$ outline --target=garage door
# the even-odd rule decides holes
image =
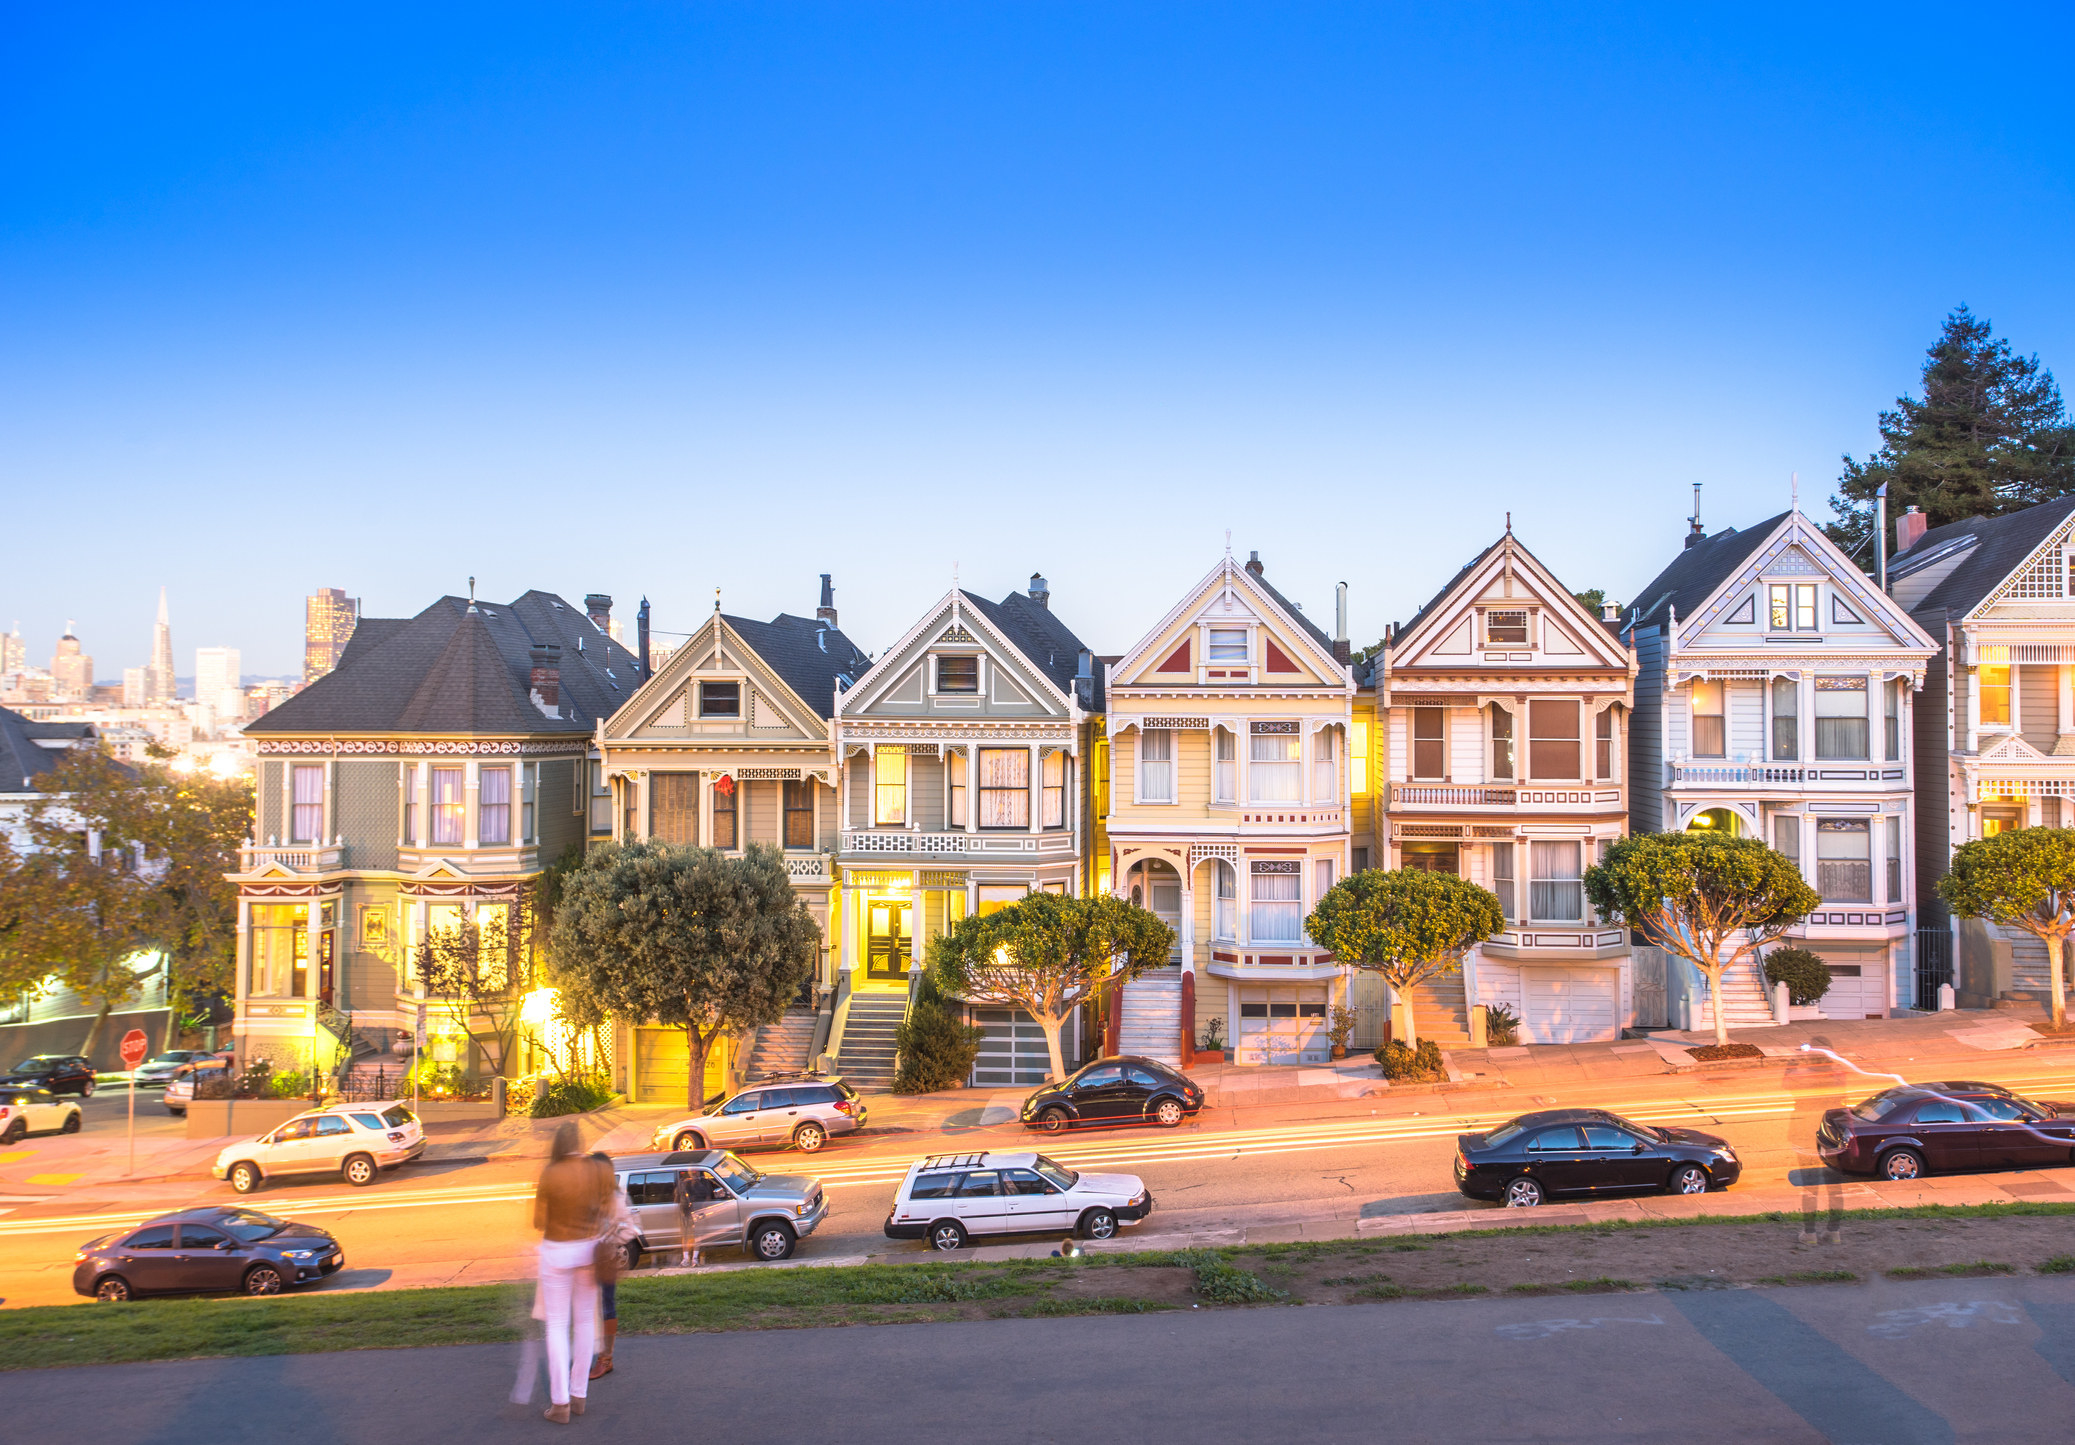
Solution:
[[[635,1088],[636,1102],[681,1105],[687,1103],[687,1081],[689,1070],[689,1051],[685,1032],[680,1029],[642,1027],[636,1030],[636,1065]],[[725,1076],[723,1070],[724,1046],[718,1045],[709,1050],[706,1074],[706,1093],[709,1098],[723,1089]]]
[[[1605,1040],[1618,1038],[1618,971],[1611,969],[1521,968],[1523,1004],[1520,1038],[1524,1043],[1563,1044]]]
[[[972,1018],[983,1034],[972,1077],[973,1086],[1040,1085],[1050,1071],[1049,1053],[1042,1028],[1025,1010],[975,1009]]]
[[[1258,1065],[1326,1064],[1330,1059],[1325,985],[1314,987],[1243,987],[1239,989],[1239,1029],[1234,1041],[1236,1063]]]
[[[1831,979],[1830,987],[1819,1004],[1824,1018],[1844,1020],[1886,1016],[1887,1008],[1885,959],[1876,956],[1853,962],[1826,962]]]

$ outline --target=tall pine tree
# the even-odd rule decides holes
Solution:
[[[1838,519],[1826,530],[1847,551],[1868,550],[1876,490],[1888,484],[1890,517],[1915,504],[1934,527],[1967,517],[2011,512],[2075,492],[2075,437],[2056,381],[2034,356],[2019,356],[1963,305],[1950,314],[1922,369],[1922,398],[1904,396],[1880,416],[1881,449],[1862,463],[1846,454],[1838,492],[1829,502]]]

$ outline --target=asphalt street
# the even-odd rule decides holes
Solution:
[[[2075,1282],[2030,1277],[1776,1290],[1733,1290],[1240,1310],[628,1338],[570,1432],[618,1438],[714,1438],[740,1445],[796,1440],[1083,1442],[1127,1439],[1158,1445],[1287,1438],[1326,1442],[1659,1441],[1919,1445],[2066,1441],[2075,1411]],[[357,1352],[19,1372],[5,1375],[10,1436],[30,1440],[73,1438],[354,1445],[549,1435],[539,1390],[530,1406],[510,1404],[519,1346]]]

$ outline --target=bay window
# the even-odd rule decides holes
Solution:
[[[294,765],[291,769],[292,803],[289,842],[294,843],[322,843],[324,834],[323,765]]]
[[[1883,683],[1884,731],[1884,756],[1886,761],[1898,763],[1901,759],[1901,714],[1902,692],[1906,684],[1899,679]]]
[[[432,808],[431,841],[434,846],[460,846],[464,837],[464,769],[435,767],[431,774]]]
[[[969,759],[965,752],[961,750],[950,754],[947,760],[947,821],[949,826],[959,828],[967,827]]]
[[[878,745],[873,750],[874,795],[874,825],[903,825],[906,821],[907,769],[907,753],[904,745]]]
[[[1214,754],[1213,801],[1220,803],[1236,803],[1238,794],[1237,780],[1238,770],[1236,735],[1232,730],[1220,727],[1213,730]]]
[[[1615,726],[1614,709],[1610,707],[1599,712],[1595,719],[1595,749],[1596,777],[1602,780],[1615,779]]]
[[[1515,730],[1513,713],[1495,704],[1491,706],[1492,776],[1495,780],[1512,780],[1515,776]]]
[[[1492,844],[1493,890],[1500,903],[1503,917],[1509,922],[1517,921],[1515,870],[1515,846],[1510,842]]]
[[[478,840],[484,844],[508,844],[511,840],[511,772],[509,767],[485,767],[479,771],[478,804]]]
[[[1445,730],[1446,710],[1438,707],[1413,707],[1411,711],[1412,719],[1411,777],[1417,780],[1442,780],[1446,770]]]
[[[1252,722],[1250,726],[1249,799],[1254,802],[1297,802],[1302,796],[1299,725],[1294,722]]]
[[[1796,679],[1781,677],[1773,679],[1769,688],[1772,706],[1770,758],[1775,761],[1795,761],[1799,755],[1798,732],[1798,708],[1799,688]]]
[[[1236,941],[1238,908],[1236,880],[1236,871],[1232,864],[1223,860],[1212,860],[1214,880],[1213,938],[1224,941]]]
[[[1064,751],[1056,750],[1043,755],[1041,773],[1041,825],[1046,829],[1065,827],[1065,807],[1067,756]]]
[[[1323,729],[1313,734],[1313,776],[1312,799],[1317,802],[1337,801],[1340,790],[1332,729]]]
[[[1691,684],[1690,701],[1692,728],[1692,753],[1694,757],[1717,758],[1726,756],[1725,686],[1720,680],[1696,680]]]
[[[1256,861],[1251,864],[1252,888],[1250,938],[1255,943],[1297,943],[1302,941],[1301,865],[1294,861]]]
[[[307,983],[308,947],[307,904],[260,904],[250,906],[248,995],[258,997],[302,997]]]
[[[979,752],[979,826],[984,829],[1018,828],[1027,830],[1029,826],[1029,751],[1023,748],[981,748]]]
[[[1566,700],[1531,700],[1529,704],[1529,775],[1531,779],[1575,780],[1582,778],[1579,704]]]
[[[1821,818],[1817,822],[1817,888],[1827,902],[1868,903],[1872,902],[1871,837],[1870,819]]]
[[[1815,683],[1816,745],[1815,755],[1819,760],[1868,760],[1868,702],[1867,679],[1863,676],[1819,676]]]
[[[1530,911],[1532,920],[1550,922],[1579,922],[1584,918],[1582,879],[1582,844],[1576,841],[1532,841],[1529,845],[1530,881]]]
[[[1886,901],[1891,904],[1903,903],[1903,869],[1900,815],[1888,815],[1884,820],[1885,871],[1887,888]]]
[[[1139,748],[1139,801],[1149,803],[1170,803],[1175,801],[1173,747],[1173,732],[1165,729],[1141,729]]]

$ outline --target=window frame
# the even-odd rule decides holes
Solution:
[[[743,683],[739,680],[703,679],[698,682],[698,719],[741,719],[744,715]],[[709,691],[719,689],[731,694],[726,711],[709,705]],[[721,697],[715,696],[712,701],[719,703]]]
[[[511,845],[513,770],[508,764],[478,767],[477,841],[486,846],[507,846]],[[489,802],[490,782],[494,777],[503,791],[502,802]],[[498,836],[492,836],[494,823]]]
[[[1407,741],[1408,778],[1413,781],[1445,781],[1447,777],[1447,755],[1448,709],[1444,707],[1414,706],[1409,709]],[[1423,721],[1436,727],[1431,736],[1422,736],[1421,729]]]
[[[1068,754],[1062,747],[1039,753],[1040,827],[1045,830],[1064,830],[1068,825],[1066,798],[1069,777]]]
[[[1981,663],[1975,667],[1975,685],[1978,725],[1983,729],[2014,730],[2016,677],[2014,665],[2009,663]],[[1990,703],[1992,695],[2000,698],[2001,706],[1993,717]],[[2000,674],[2001,683],[1989,681],[1991,674]]]
[[[1872,742],[1869,710],[1872,700],[1870,693],[1871,681],[1867,674],[1817,675],[1814,681],[1815,761],[1867,762],[1872,760]],[[1825,714],[1822,701],[1825,695],[1854,694],[1859,701],[1855,711]],[[1836,737],[1852,737],[1856,728],[1857,751],[1837,751]]]
[[[1531,640],[1532,626],[1530,609],[1523,607],[1490,610],[1485,613],[1485,646],[1495,648],[1516,648],[1529,647]],[[1519,618],[1518,624],[1509,623],[1501,624],[1499,618]],[[1517,638],[1509,635],[1517,631]]]
[[[459,847],[464,843],[466,835],[466,801],[465,768],[433,766],[430,770],[430,796],[428,842],[431,847]],[[452,784],[451,796],[444,795],[442,780],[450,780]]]
[[[1517,894],[1517,879],[1515,871],[1515,843],[1510,840],[1491,844],[1493,891],[1500,903],[1503,918],[1510,923],[1519,921]]]
[[[1696,678],[1688,685],[1689,751],[1694,758],[1720,759],[1727,757],[1728,694],[1726,681],[1719,679]],[[1713,710],[1704,710],[1704,703],[1710,697],[1715,703]]]
[[[980,658],[977,653],[933,653],[933,671],[934,691],[937,695],[956,696],[977,696],[982,692]],[[946,684],[946,663],[958,664],[962,672],[966,665],[970,664],[970,686],[962,680],[955,684]]]
[[[322,845],[325,839],[325,812],[324,763],[291,764],[289,770],[289,785],[290,807],[288,841],[293,845]],[[311,798],[305,799],[303,784],[308,781]]]
[[[1826,903],[1870,905],[1873,901],[1872,820],[1868,817],[1825,817],[1817,818],[1817,869],[1816,886]],[[1857,854],[1833,854],[1826,858],[1824,851],[1825,836],[1833,837],[1855,836],[1864,839],[1863,851]]]
[[[1615,779],[1617,734],[1614,715],[1616,709],[1611,705],[1598,709],[1594,715],[1594,742],[1595,778],[1599,781],[1611,781]]]
[[[1529,867],[1529,922],[1557,924],[1583,924],[1587,917],[1581,877],[1587,864],[1582,839],[1532,839],[1528,841]],[[1555,856],[1562,849],[1572,850],[1571,874],[1545,873],[1542,866],[1545,859]],[[1565,899],[1575,898],[1575,911],[1570,913],[1544,912],[1544,897],[1554,898],[1556,889],[1565,889]]]
[[[962,747],[952,750],[946,760],[946,780],[947,828],[967,829],[971,802],[970,785],[971,758],[967,750]]]
[[[1213,859],[1212,935],[1214,940],[1222,942],[1237,942],[1239,931],[1239,904],[1236,866],[1227,859]]]
[[[1512,782],[1517,780],[1517,720],[1512,710],[1496,702],[1489,706],[1492,771],[1494,782]]]
[[[1250,886],[1248,891],[1247,930],[1249,943],[1301,946],[1305,940],[1303,930],[1304,909],[1302,864],[1295,861],[1271,860],[1252,860],[1249,869]],[[1288,899],[1264,896],[1262,879],[1290,879],[1288,886],[1279,885],[1268,892],[1293,891],[1294,898]],[[1288,934],[1267,935],[1262,928],[1263,917],[1274,920],[1287,920]]]
[[[721,850],[733,850],[740,847],[740,821],[741,783],[730,774],[721,774],[709,789],[712,797],[711,812],[712,847]],[[718,785],[721,778],[727,778],[733,786],[725,791]]]
[[[1304,799],[1303,738],[1298,721],[1270,720],[1249,720],[1246,796],[1249,805],[1302,804]],[[1264,784],[1279,782],[1286,792],[1271,797],[1264,793]],[[1262,752],[1286,750],[1292,755],[1282,757],[1263,757]]]
[[[1339,763],[1334,742],[1334,728],[1328,726],[1312,730],[1309,735],[1311,796],[1314,803],[1337,803],[1341,798]]]
[[[1217,725],[1212,728],[1213,780],[1213,805],[1236,805],[1239,800],[1239,785],[1238,732],[1232,727]]]
[[[781,846],[785,848],[813,849],[816,845],[815,828],[815,801],[812,780],[782,780],[781,793]],[[795,819],[804,819],[804,840],[795,842]]]
[[[1768,756],[1770,761],[1790,762],[1799,761],[1799,709],[1800,683],[1798,678],[1773,677],[1767,687],[1768,735]],[[1782,698],[1789,704],[1783,712],[1781,705]]]
[[[973,794],[979,830],[984,831],[1030,831],[1030,748],[1021,746],[982,746],[977,750],[978,774]],[[990,757],[1019,759],[1020,783],[992,783],[988,782]],[[1021,816],[1009,821],[993,821],[993,804],[1005,801],[1011,805],[1008,810]]]
[[[1584,747],[1582,723],[1582,703],[1575,698],[1531,698],[1528,704],[1528,781],[1584,782]],[[1540,732],[1539,717],[1559,708],[1568,708],[1571,730],[1568,735],[1544,736]],[[1561,773],[1545,771],[1540,761],[1540,754],[1544,748],[1569,749],[1570,771]]]
[[[909,755],[904,744],[875,744],[871,753],[872,827],[905,827],[908,820]],[[898,781],[886,781],[886,759],[900,758]]]
[[[1142,727],[1138,728],[1138,741],[1134,750],[1135,802],[1148,805],[1172,805],[1178,802],[1175,729]],[[1150,783],[1157,776],[1161,781],[1161,788],[1157,793]]]
[[[1250,629],[1245,627],[1236,628],[1207,626],[1204,642],[1206,664],[1246,665],[1251,662],[1251,642]],[[1236,644],[1229,640],[1235,636],[1239,639]],[[1236,646],[1238,652],[1231,650]]]

